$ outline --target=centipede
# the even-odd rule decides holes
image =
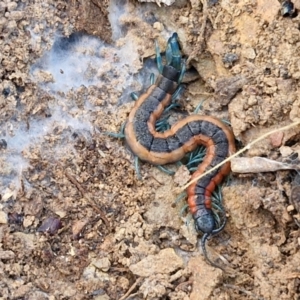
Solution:
[[[166,63],[163,63],[162,56],[158,45],[156,42],[156,60],[159,72],[157,79],[147,90],[144,94],[140,95],[130,113],[126,123],[124,133],[127,144],[133,153],[143,161],[156,165],[163,165],[177,162],[200,145],[204,145],[207,149],[204,159],[193,174],[192,179],[197,177],[217,165],[236,151],[233,131],[224,123],[215,117],[195,114],[188,116],[174,124],[171,128],[163,132],[157,131],[155,125],[166,108],[171,104],[173,95],[177,92],[185,72],[185,62],[182,56],[177,33],[173,33],[167,43],[165,54]],[[212,209],[212,194],[215,189],[230,172],[230,161],[189,186],[187,192],[189,210],[194,220],[196,231],[203,234],[201,241],[202,250],[206,260],[215,267],[223,269],[208,257],[205,245],[208,238],[220,232],[225,227],[226,221],[225,212],[223,224],[217,228]]]

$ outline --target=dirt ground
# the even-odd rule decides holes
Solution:
[[[191,112],[202,102],[201,113],[230,121],[238,149],[272,129],[297,121],[300,111],[300,16],[296,11],[285,17],[281,13],[281,3],[276,0],[209,0],[141,1],[111,0],[73,1],[35,0],[21,1],[1,0],[0,5],[0,227],[0,299],[193,299],[300,299],[300,232],[297,223],[299,203],[299,185],[293,182],[296,170],[239,174],[234,172],[222,190],[228,222],[223,232],[207,242],[209,256],[224,267],[225,272],[206,264],[199,247],[199,239],[188,216],[181,213],[185,201],[175,204],[176,188],[187,180],[180,168],[173,177],[146,163],[140,163],[142,180],[138,180],[134,165],[134,158],[122,140],[108,136],[105,132],[118,132],[133,106],[130,93],[143,91],[149,84],[150,73],[156,70],[153,61],[155,39],[164,50],[167,38],[174,32],[178,33],[183,54],[187,59],[188,70],[183,84],[184,90],[180,96],[181,110],[175,114],[179,118]],[[250,157],[258,156],[282,162],[298,164],[300,151],[300,126],[262,140],[241,156]],[[300,0],[294,0],[295,9],[300,10]],[[176,172],[177,166],[168,166]]]

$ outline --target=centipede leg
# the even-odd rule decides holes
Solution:
[[[172,96],[172,102],[176,100],[181,92],[182,92],[183,88],[182,86],[179,86],[176,90]]]
[[[181,62],[182,60],[179,46],[178,37],[177,33],[173,33],[173,34],[169,39],[167,45],[166,51],[166,55],[167,65],[171,65],[177,69],[180,69],[181,67]]]
[[[130,94],[130,95],[133,101],[134,99],[134,101],[138,100],[139,96],[134,92],[133,92],[131,93]]]
[[[180,213],[181,218],[186,212],[189,207],[188,204],[186,204],[181,208]]]
[[[211,260],[210,259],[208,256],[206,249],[206,243],[207,239],[212,235],[209,233],[205,233],[202,237],[201,242],[201,246],[203,254],[207,262],[214,267],[218,268],[224,271],[225,273],[225,270],[219,265],[215,263]]]
[[[135,169],[137,176],[138,180],[142,180],[142,177],[140,171],[139,162],[139,158],[138,156],[134,156],[134,163]]]
[[[188,158],[188,162],[186,165],[186,166],[190,172],[191,172],[195,171],[198,167],[198,165],[202,162],[204,158],[206,153],[206,149],[202,146],[199,147],[194,150],[194,151],[189,154]]]
[[[161,165],[157,165],[157,168],[161,170],[163,172],[169,175],[174,175],[175,173],[175,172],[168,169]]]
[[[169,105],[164,111],[164,113],[165,113],[176,107],[180,107],[180,105],[176,103],[173,103]]]
[[[108,136],[110,136],[116,138],[124,139],[125,137],[125,130],[126,122],[124,122],[121,126],[120,131],[118,133],[110,132],[105,132],[104,134]]]
[[[226,125],[231,126],[231,124],[228,120],[222,119],[221,121],[226,124]]]
[[[193,113],[196,114],[198,114],[199,111],[202,110],[203,102],[204,104],[205,99],[203,100],[198,104]]]
[[[160,74],[162,74],[163,69],[162,58],[160,53],[160,49],[158,45],[157,41],[155,41],[155,45],[156,59],[157,66]]]
[[[155,82],[155,77],[154,73],[151,73],[150,78],[150,85],[153,85]]]
[[[190,223],[192,219],[192,215],[190,214],[188,214],[185,220],[185,225],[189,228]]]
[[[181,72],[178,80],[178,84],[180,84],[183,79],[186,69],[185,59],[184,61],[183,59],[181,67]]]
[[[159,120],[156,122],[155,127],[156,131],[161,132],[163,132],[171,128],[170,124],[168,122],[169,116],[166,117],[166,118]]]
[[[187,193],[185,191],[180,194],[179,195],[174,201],[175,206],[176,205],[182,200],[187,197]]]
[[[219,228],[213,230],[211,234],[214,235],[215,235],[221,232],[225,227],[227,222],[227,218],[225,213],[223,210],[223,222]]]

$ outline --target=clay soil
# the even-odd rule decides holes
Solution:
[[[211,259],[223,266],[224,271],[207,264],[198,245],[200,239],[187,215],[182,213],[183,201],[174,204],[177,195],[176,189],[190,178],[185,170],[174,165],[167,166],[178,173],[171,176],[146,163],[140,163],[141,180],[134,167],[134,158],[122,139],[109,137],[105,132],[118,132],[134,104],[128,93],[143,91],[149,84],[146,61],[154,56],[154,40],[165,50],[166,40],[174,31],[178,33],[183,54],[187,59],[187,72],[180,97],[181,108],[173,113],[180,119],[191,112],[202,102],[201,114],[211,115],[229,121],[236,138],[236,146],[240,148],[266,132],[297,120],[300,112],[300,14],[295,13],[283,18],[281,14],[281,3],[276,0],[177,0],[169,7],[159,0],[152,3],[133,1],[72,1],[38,0],[21,1],[1,0],[0,5],[0,165],[0,299],[194,299],[300,299],[300,232],[297,223],[297,193],[292,206],[290,200],[294,170],[242,174],[234,173],[222,187],[223,199],[228,221],[224,231],[208,241],[207,251]],[[53,46],[58,34],[67,39],[79,31],[81,36],[94,36],[103,41],[104,48],[99,50],[107,63],[102,70],[94,70],[91,64],[84,75],[95,83],[54,91],[46,87],[55,81],[54,73],[42,70],[44,66],[40,60]],[[260,156],[279,161],[297,163],[300,150],[299,126],[283,133],[273,134],[244,153],[244,157]],[[132,61],[121,68],[116,67],[123,58],[120,52],[131,43]],[[300,1],[294,1],[295,7],[300,10]],[[22,132],[20,140],[13,139]],[[37,139],[34,134],[42,129]],[[67,71],[61,67],[60,74]]]

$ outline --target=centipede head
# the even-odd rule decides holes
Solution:
[[[206,210],[199,210],[194,214],[195,226],[196,230],[199,232],[206,233],[212,233],[215,227],[215,222],[212,214],[207,212]]]

